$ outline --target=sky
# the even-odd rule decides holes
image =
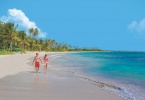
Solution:
[[[47,39],[47,38],[56,40],[58,42],[65,42],[73,46],[82,47],[96,47],[105,50],[124,50],[141,51],[145,51],[145,0],[34,0],[0,0],[0,20],[6,22],[13,22],[19,25],[18,29],[24,29],[28,34],[28,29],[33,28],[39,28],[40,32],[38,37],[43,39]]]

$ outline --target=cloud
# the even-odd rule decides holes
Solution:
[[[141,22],[134,21],[130,24],[128,26],[129,29],[133,31],[137,31],[139,33],[144,33],[145,31],[145,18],[140,21]]]
[[[1,20],[4,22],[9,22],[9,21],[17,23],[18,25],[26,29],[27,30],[29,30],[31,28],[37,28],[39,30],[39,34],[38,37],[41,38],[47,37],[46,36],[46,32],[41,31],[41,29],[37,26],[35,22],[29,20],[29,19],[25,14],[23,11],[13,8],[14,9],[9,9],[8,11],[8,15],[6,16],[2,16],[0,19]]]

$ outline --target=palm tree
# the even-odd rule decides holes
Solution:
[[[35,50],[34,49],[36,45],[36,40],[34,39],[30,39],[29,43],[30,45],[31,50]]]
[[[29,43],[29,38],[24,31],[19,31],[19,36],[21,40],[20,39],[19,45],[22,46],[23,50],[25,51],[27,46],[31,45]]]
[[[47,38],[44,42],[44,48],[46,51],[50,51],[49,40]]]
[[[87,50],[92,51],[90,50],[96,51],[100,51],[100,49],[98,48],[91,48],[83,47],[85,48],[72,47],[72,46],[67,44],[63,42],[64,43],[59,43],[54,40],[48,39],[44,40],[40,39],[38,41],[38,38],[33,38],[37,36],[38,36],[39,32],[40,31],[36,28],[30,28],[29,31],[30,35],[28,37],[27,34],[26,35],[25,31],[18,31],[16,30],[18,26],[13,23],[9,22],[8,23],[4,23],[0,21],[0,49],[6,49],[6,47],[10,50],[8,51],[12,51],[12,46],[19,47],[17,48],[21,47],[24,50],[28,49],[31,50],[37,50],[42,51],[40,50],[55,51],[69,51],[67,50],[72,51],[72,50],[76,51],[81,50],[81,51],[85,50],[83,51],[89,51]]]
[[[43,50],[44,46],[44,42],[41,38],[39,41],[40,46],[41,44],[40,48],[41,46],[40,51]]]
[[[35,36],[37,36],[39,32],[40,31],[36,28],[35,27],[33,34]]]
[[[9,42],[9,51],[12,51],[12,44],[15,39],[17,39],[17,36],[18,34],[16,30],[18,26],[17,24],[15,27],[15,24],[10,22],[4,24],[4,29],[5,29],[3,34]]]
[[[34,37],[35,37],[39,34],[39,30],[37,28],[33,29],[35,28],[30,28],[29,31],[31,38]]]
[[[40,39],[36,41],[36,46],[38,47],[39,51],[41,51],[43,46],[44,46],[44,43],[42,39]]]
[[[68,48],[66,43],[64,41],[62,44],[62,51],[67,51]]]
[[[51,40],[50,43],[50,47],[53,51],[56,43],[56,41],[55,40]]]
[[[30,37],[32,38],[33,37],[34,29],[32,28],[29,29]]]
[[[5,37],[4,32],[5,29],[4,26],[6,24],[0,21],[0,46],[2,47],[4,43],[4,40],[8,41],[7,40]]]
[[[19,46],[20,44],[25,52],[27,46],[30,46],[29,42],[26,40],[30,39],[26,36],[23,40],[20,41]]]
[[[4,37],[3,39],[3,36],[1,36],[0,41],[0,48],[4,50],[5,50],[8,45],[7,46],[8,43],[8,39],[7,41]]]
[[[47,51],[51,51],[51,40],[49,38],[47,41],[48,45],[47,49],[49,50]]]
[[[36,40],[36,48],[38,49],[35,49],[41,51],[41,47],[40,42],[39,40]]]

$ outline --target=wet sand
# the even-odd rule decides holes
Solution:
[[[58,66],[53,66],[50,64],[48,68],[48,72],[45,76],[43,69],[43,65],[42,64],[39,72],[37,77],[36,73],[35,75],[35,70],[30,61],[32,60],[33,54],[28,54],[24,55],[18,54],[19,55],[14,55],[10,57],[9,56],[5,56],[5,57],[7,60],[14,59],[13,62],[13,66],[11,67],[18,68],[20,67],[23,70],[18,70],[14,75],[10,74],[0,79],[0,99],[3,100],[122,100],[122,98],[116,95],[103,90],[90,82],[77,77],[72,73],[67,72],[62,70],[57,70],[54,68]],[[4,65],[1,64],[2,67],[7,66],[3,64]],[[0,61],[4,61],[1,59],[0,57]],[[24,65],[22,68],[21,66],[24,64]],[[19,62],[18,60],[19,58]]]

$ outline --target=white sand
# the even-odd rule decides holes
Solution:
[[[30,64],[32,64],[32,61],[30,61],[30,57],[31,58],[33,58],[35,56],[36,52],[27,52],[27,54],[22,54],[18,53],[13,55],[0,55],[0,72],[1,70],[0,74],[0,78],[2,78],[9,75],[14,75],[20,72],[34,70],[34,66],[32,65],[33,66],[28,66],[28,62]],[[48,52],[50,53],[46,52],[38,52],[40,56],[47,54],[53,54],[53,52]],[[56,53],[55,51],[54,53]],[[34,59],[31,59],[32,60]]]
[[[0,78],[2,78],[8,75],[13,75],[23,71],[33,70],[35,68],[31,66],[30,65],[29,67],[27,63],[29,62],[30,64],[30,62],[29,58],[33,56],[31,54],[27,55],[29,54],[16,54],[14,55],[6,55],[0,56],[0,72],[1,70],[0,74]]]
[[[31,58],[36,54],[34,53],[30,54],[19,54],[4,56],[0,56],[0,79],[1,77],[0,81],[0,98],[3,100],[11,100],[9,99],[16,100],[39,100],[43,98],[43,100],[122,100],[122,98],[116,95],[100,89],[100,88],[93,84],[92,84],[88,81],[83,80],[75,76],[71,73],[60,70],[56,70],[54,66],[49,65],[48,72],[49,73],[45,76],[43,73],[43,68],[42,66],[39,74],[38,77],[35,77],[35,73],[32,73],[35,71],[34,66],[26,64],[28,63],[31,64],[33,59]],[[40,55],[44,55],[46,53],[39,53]],[[15,76],[10,76],[8,75],[14,75]],[[10,77],[4,77],[8,76]]]

